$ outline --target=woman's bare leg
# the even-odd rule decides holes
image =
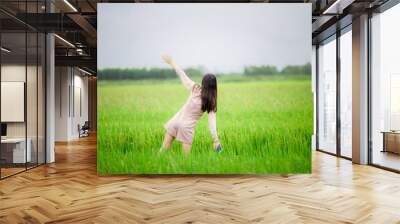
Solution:
[[[171,145],[174,139],[174,137],[170,135],[166,132],[165,135],[163,143],[161,149],[160,147],[160,152],[162,152],[170,148]]]
[[[189,154],[191,151],[191,149],[192,145],[190,144],[188,144],[182,143],[182,147],[185,154]]]

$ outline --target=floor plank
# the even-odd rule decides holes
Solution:
[[[212,223],[400,223],[400,175],[369,166],[354,165],[349,161],[318,152],[313,152],[313,175],[283,175],[175,176],[97,176],[96,171],[96,137],[91,137],[66,144],[56,144],[56,163],[42,166],[18,175],[0,181],[0,223]]]

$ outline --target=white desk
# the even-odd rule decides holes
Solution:
[[[5,147],[13,146],[12,151],[13,151],[12,156],[13,157],[12,162],[15,163],[20,163],[31,162],[31,145],[32,143],[30,138],[27,138],[27,142],[26,153],[25,155],[25,138],[4,138],[6,139],[1,139],[1,141],[2,147],[7,146]]]

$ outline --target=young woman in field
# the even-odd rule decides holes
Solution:
[[[186,102],[182,107],[164,126],[166,131],[163,143],[160,152],[167,150],[171,145],[174,139],[182,143],[182,148],[186,154],[190,153],[193,140],[195,127],[199,119],[200,119],[204,112],[208,112],[208,124],[214,142],[213,145],[215,149],[219,152],[221,149],[216,127],[217,96],[217,82],[216,77],[212,74],[207,74],[203,77],[201,86],[190,79],[180,67],[176,65],[170,55],[163,55],[164,62],[172,66],[185,88],[191,92]]]

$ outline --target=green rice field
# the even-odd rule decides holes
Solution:
[[[203,115],[196,128],[192,150],[189,156],[183,153],[179,142],[174,142],[169,150],[160,155],[159,151],[165,132],[163,125],[182,107],[190,93],[177,80],[109,81],[98,81],[98,139],[97,168],[99,174],[224,174],[311,173],[311,138],[313,126],[313,102],[310,76],[282,76],[264,77],[260,76],[251,78],[239,77],[218,77],[218,101],[217,126],[223,151],[217,154],[213,149],[211,135],[208,128],[207,115]]]

